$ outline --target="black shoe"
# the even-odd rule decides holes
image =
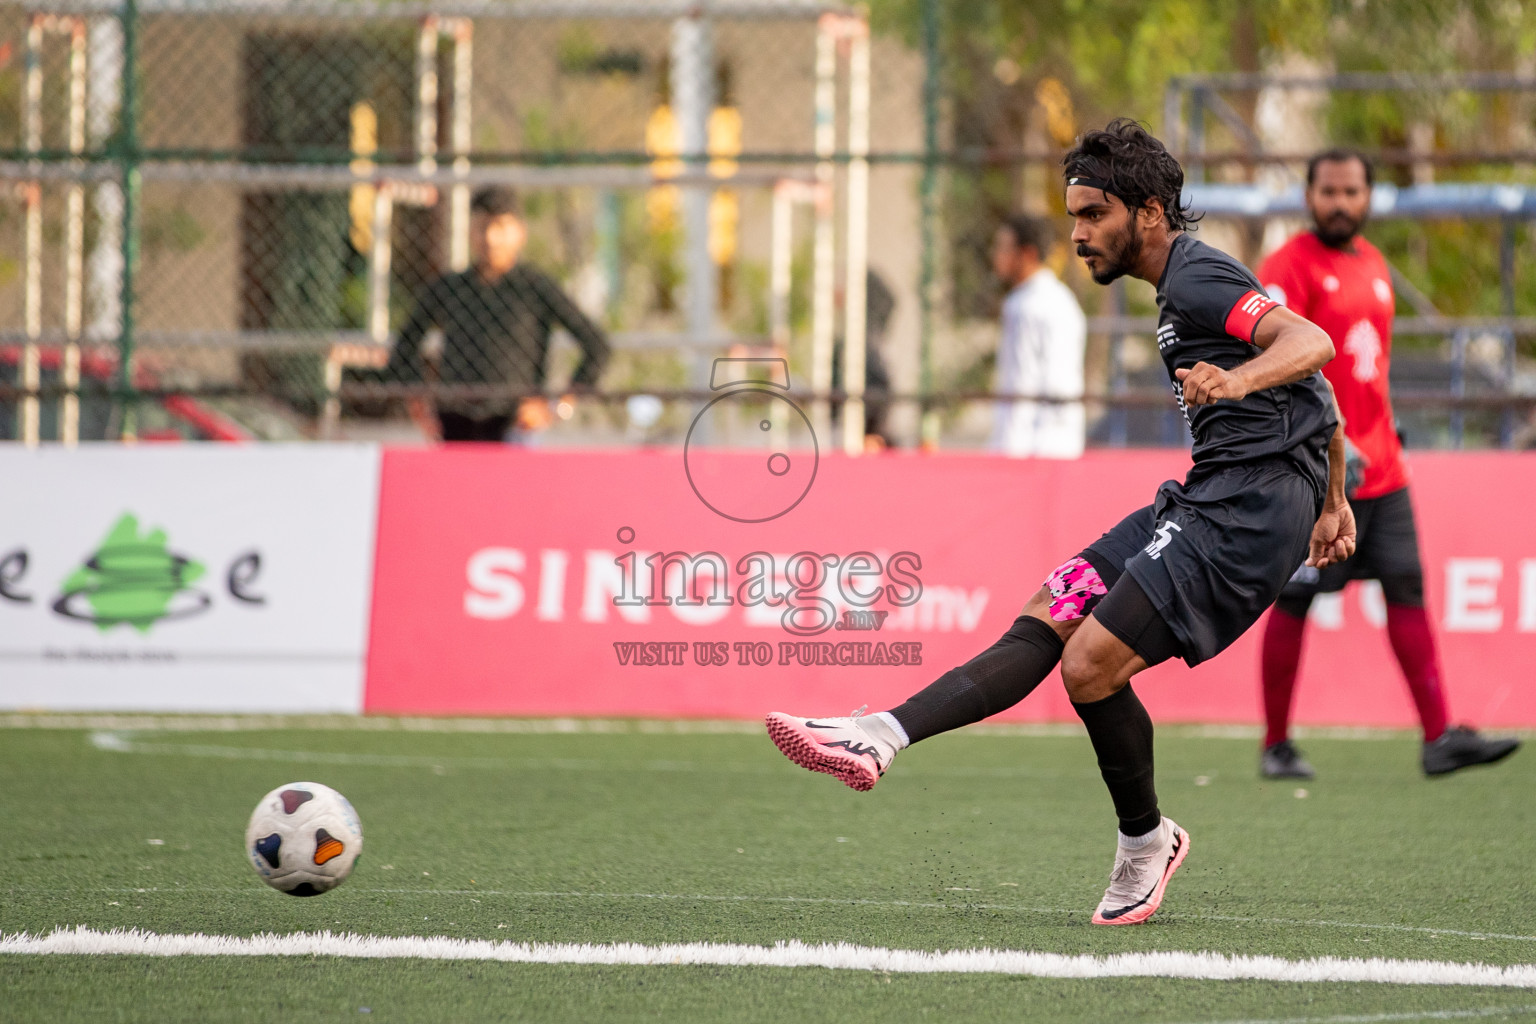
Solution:
[[[1424,743],[1421,758],[1423,770],[1429,776],[1442,775],[1475,765],[1494,763],[1506,757],[1519,748],[1520,740],[1511,738],[1501,739],[1485,738],[1469,727],[1457,726],[1448,729],[1434,741]]]
[[[1312,779],[1315,775],[1314,769],[1301,755],[1288,738],[1269,746],[1262,752],[1260,769],[1261,777],[1272,779]]]

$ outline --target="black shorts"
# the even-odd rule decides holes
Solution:
[[[1278,459],[1192,472],[1187,482],[1165,481],[1153,504],[1132,513],[1081,553],[1110,590],[1091,613],[1151,664],[1160,653],[1154,633],[1137,620],[1135,595],[1115,595],[1122,573],[1133,579],[1177,641],[1177,653],[1192,667],[1224,650],[1252,625],[1275,600],[1307,553],[1311,532],[1322,507],[1322,493],[1290,460]]]
[[[1321,570],[1303,565],[1297,568],[1281,594],[1286,598],[1309,598],[1317,594],[1338,592],[1351,580],[1364,579],[1423,578],[1415,518],[1407,486],[1376,498],[1351,500],[1350,504],[1355,516],[1357,531],[1357,546],[1354,555],[1346,561],[1330,565]]]
[[[1091,614],[1111,633],[1133,650],[1150,667],[1181,655],[1182,645],[1149,597],[1134,578],[1122,572],[1117,582],[1110,584],[1108,593],[1097,603]]]

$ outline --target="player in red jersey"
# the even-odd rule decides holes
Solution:
[[[1369,213],[1373,169],[1361,154],[1337,149],[1315,157],[1308,166],[1306,200],[1315,228],[1293,237],[1264,261],[1257,274],[1269,295],[1330,334],[1337,355],[1322,371],[1333,387],[1348,438],[1366,460],[1363,479],[1350,497],[1357,521],[1358,548],[1353,559],[1320,570],[1302,566],[1281,594],[1268,618],[1262,644],[1262,681],[1267,729],[1260,773],[1269,778],[1311,778],[1314,772],[1289,740],[1289,722],[1307,612],[1315,594],[1340,591],[1350,579],[1378,578],[1385,596],[1389,641],[1407,680],[1423,729],[1422,768],[1432,776],[1502,759],[1518,747],[1518,740],[1485,738],[1465,727],[1447,727],[1449,717],[1432,630],[1425,609],[1422,569],[1407,474],[1389,397],[1389,364],[1394,298],[1388,266],[1377,248],[1358,234]]]

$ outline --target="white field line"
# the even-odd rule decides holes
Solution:
[[[0,714],[0,729],[88,729],[172,732],[231,732],[296,730],[424,733],[435,734],[754,734],[764,730],[760,721],[551,718],[469,718],[383,717],[336,714],[292,715],[260,714],[195,715],[191,714],[67,713],[19,712]]]
[[[1296,961],[1273,957],[1231,956],[1206,952],[1152,952],[1096,956],[985,949],[930,951],[791,941],[768,946],[716,943],[639,944],[617,943],[611,945],[501,942],[433,937],[384,937],[324,932],[244,937],[149,933],[137,929],[102,932],[79,926],[36,937],[25,933],[0,936],[0,954],[38,954],[184,956],[321,956],[597,965],[682,965],[802,967],[906,973],[994,973],[1070,979],[1153,977],[1204,980],[1255,980],[1310,983],[1331,982],[1536,989],[1536,965],[1497,966],[1439,961],[1321,958]]]
[[[782,773],[784,766],[776,757],[750,763],[661,760],[617,763],[587,758],[505,758],[420,755],[397,755],[260,748],[198,744],[144,742],[131,731],[95,731],[89,732],[87,740],[96,749],[118,753],[351,766],[418,768],[441,771],[451,766],[468,768],[611,772],[622,770],[748,774]],[[920,766],[913,771],[925,776],[978,778],[988,777],[1047,779],[1098,777],[1093,768],[1060,771],[1021,767]]]
[[[350,892],[389,895],[473,898],[631,900],[784,905],[821,905],[919,910],[1082,916],[1089,912],[1083,907],[1065,908],[1002,903],[961,901],[951,902],[784,895],[629,893],[541,890],[457,889],[434,889],[348,886]],[[1495,941],[1536,942],[1536,935],[1485,932],[1424,926],[1311,919],[1269,918],[1162,911],[1158,919],[1165,922],[1183,921],[1192,922],[1213,921],[1274,926],[1376,931],[1437,937],[1443,936]],[[177,887],[111,887],[91,890],[9,887],[0,892],[21,893],[75,894],[83,891],[118,894],[249,894],[252,887]]]
[[[591,718],[457,718],[365,716],[341,714],[289,715],[263,714],[196,714],[0,712],[0,729],[124,730],[170,732],[326,731],[393,732],[445,734],[559,734],[710,735],[757,734],[764,728],[759,720],[671,720]],[[1039,737],[1080,737],[1086,735],[1080,723],[983,723],[966,728],[964,735]],[[1257,725],[1159,725],[1159,732],[1170,737],[1255,740],[1263,734]],[[1293,731],[1301,738],[1365,740],[1390,740],[1418,735],[1410,730],[1349,727],[1299,727]],[[1533,730],[1504,730],[1515,734],[1536,736]]]
[[[620,899],[799,904],[819,904],[961,911],[1008,912],[1073,916],[1086,914],[1084,907],[1076,909],[994,903],[881,900],[862,898],[641,893],[616,893],[552,891],[437,890],[374,888],[365,891],[387,894],[412,894],[430,892],[442,895],[478,896],[483,894],[527,898]],[[1485,940],[1536,941],[1536,935],[1505,934],[1393,924],[1358,923],[1327,920],[1283,919],[1210,914],[1183,914],[1163,911],[1159,920],[1215,921],[1301,927],[1371,930],[1438,936],[1442,935]]]
[[[123,753],[312,764],[430,769],[441,773],[450,766],[466,768],[611,772],[618,770],[637,770],[657,772],[702,772],[712,774],[774,774],[782,771],[784,766],[776,757],[749,763],[714,761],[708,763],[677,760],[614,763],[590,758],[505,758],[420,755],[393,755],[227,746],[204,744],[148,742],[139,737],[151,734],[129,730],[98,730],[88,733],[87,741],[99,750]],[[920,764],[909,767],[905,773],[928,777],[1033,779],[1098,778],[1098,772],[1092,767],[1061,770],[1022,766],[953,766]]]
[[[1462,1010],[1414,1011],[1394,1013],[1230,1020],[1207,1022],[1190,1022],[1190,1024],[1380,1024],[1384,1022],[1395,1022],[1482,1019],[1505,1017],[1536,1013],[1536,1005],[1489,1007]]]

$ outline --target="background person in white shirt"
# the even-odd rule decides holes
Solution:
[[[993,271],[1010,289],[1003,304],[1001,334],[997,356],[996,392],[1000,394],[1018,394],[1080,399],[1083,394],[1086,319],[1074,295],[1043,262],[1051,243],[1051,232],[1043,221],[1019,213],[1006,219],[996,231],[991,252]],[[1050,402],[1022,400],[996,403],[990,450],[1016,457],[1078,458],[1084,450],[1086,424],[1082,401]]]

